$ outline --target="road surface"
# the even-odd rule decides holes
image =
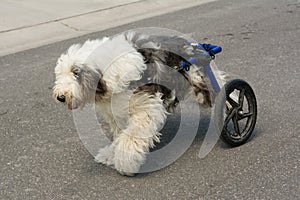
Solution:
[[[300,181],[299,160],[300,136],[299,132],[300,110],[299,98],[300,94],[300,59],[299,55],[300,31],[300,2],[296,0],[229,0],[215,2],[140,21],[103,31],[6,56],[0,58],[0,118],[1,122],[0,131],[0,199],[207,199],[300,199]],[[258,103],[258,118],[254,137],[246,144],[237,148],[229,148],[220,141],[203,160],[197,157],[203,138],[205,123],[199,130],[198,135],[190,148],[175,162],[162,170],[130,178],[121,176],[114,170],[95,163],[92,157],[82,144],[77,134],[71,113],[54,102],[51,96],[54,77],[53,70],[58,56],[71,44],[84,41],[89,38],[97,38],[107,35],[112,35],[128,29],[147,26],[157,26],[177,30],[201,41],[221,45],[225,51],[215,60],[219,68],[247,80],[255,90]]]

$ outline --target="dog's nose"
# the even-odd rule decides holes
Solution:
[[[61,95],[57,97],[57,100],[61,102],[65,102],[66,100],[65,96],[63,95]]]

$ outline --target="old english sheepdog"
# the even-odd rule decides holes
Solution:
[[[188,70],[180,67],[182,62],[192,57],[201,57],[204,62],[209,62],[207,55],[187,43],[185,38],[174,36],[157,36],[141,34],[133,31],[129,31],[111,38],[105,37],[100,40],[89,40],[82,44],[72,45],[58,60],[55,69],[56,78],[53,95],[57,102],[64,105],[70,110],[83,108],[86,104],[95,104],[96,111],[109,125],[112,144],[101,149],[94,161],[113,167],[121,174],[130,176],[138,173],[141,166],[145,161],[149,149],[153,147],[155,143],[160,141],[160,130],[164,124],[167,116],[178,105],[177,93],[183,91],[176,91],[160,84],[158,80],[164,78],[164,65],[168,67],[185,78],[190,86],[190,94],[201,106],[212,106],[213,96],[202,72],[198,65],[189,65]],[[134,83],[140,80],[145,76],[146,70],[154,72],[151,81],[133,88]]]

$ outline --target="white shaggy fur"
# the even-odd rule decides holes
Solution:
[[[148,40],[147,36],[135,34],[133,31],[110,39],[106,37],[101,40],[88,40],[82,45],[79,44],[73,45],[59,58],[55,70],[56,79],[53,94],[54,98],[60,103],[64,104],[70,109],[82,108],[86,104],[91,103],[95,103],[97,112],[109,124],[111,137],[113,141],[111,145],[101,149],[95,159],[96,161],[115,168],[120,173],[126,175],[132,175],[139,172],[140,167],[144,162],[149,149],[154,146],[154,142],[160,142],[160,135],[159,131],[164,124],[168,113],[168,108],[175,100],[175,91],[171,92],[170,96],[165,99],[162,98],[163,92],[158,91],[154,92],[147,92],[142,89],[138,92],[134,90],[129,90],[129,84],[142,78],[143,73],[147,68],[147,64],[143,55],[137,51],[137,42],[143,40]],[[189,82],[194,83],[194,87],[198,87],[196,83],[204,83],[202,74],[195,66],[191,66],[191,70],[189,73]],[[153,41],[149,41],[139,46],[158,50],[161,46]],[[200,91],[194,94],[198,102],[204,104],[204,97]],[[161,60],[154,58],[154,63],[159,67],[163,59]],[[186,48],[187,54],[191,54],[191,47]]]

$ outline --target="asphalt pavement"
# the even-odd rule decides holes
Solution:
[[[299,63],[300,23],[299,16],[300,2],[296,0],[229,0],[212,2],[163,15],[145,19],[87,35],[0,57],[0,136],[0,199],[172,199],[300,199],[300,181],[299,158],[300,137],[299,133],[300,109],[299,97],[300,71]],[[219,68],[249,82],[255,91],[258,103],[258,117],[254,137],[245,145],[231,149],[220,141],[205,158],[200,159],[198,155],[208,123],[204,120],[192,145],[180,158],[167,167],[155,172],[140,175],[130,178],[119,175],[115,170],[96,163],[79,139],[71,113],[63,107],[56,105],[52,98],[52,88],[54,84],[54,69],[57,59],[71,44],[85,41],[86,39],[100,38],[106,35],[113,35],[129,29],[148,26],[156,26],[175,30],[201,41],[222,46],[224,51],[215,59]],[[172,132],[171,125],[166,132]]]

